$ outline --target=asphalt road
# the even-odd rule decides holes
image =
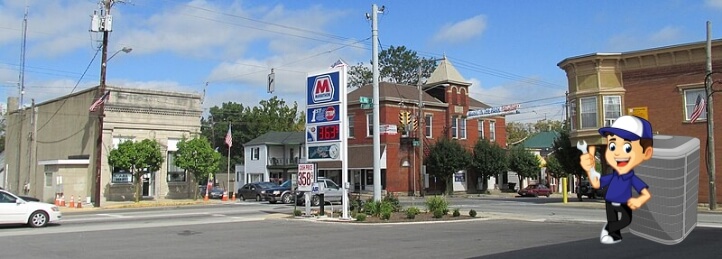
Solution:
[[[0,258],[272,258],[519,258],[523,257],[546,258],[556,257],[565,258],[717,258],[722,228],[698,227],[680,244],[669,246],[643,239],[626,232],[622,243],[614,245],[601,245],[597,237],[603,221],[589,220],[597,217],[602,220],[603,210],[593,207],[565,207],[553,204],[550,198],[506,199],[451,199],[452,207],[476,208],[484,218],[472,221],[444,223],[404,224],[367,224],[279,218],[279,212],[287,213],[293,210],[293,205],[273,205],[265,203],[232,203],[221,205],[147,209],[116,210],[82,213],[65,213],[65,223],[40,229],[12,226],[0,226]],[[563,215],[559,218],[556,213],[573,213],[580,216]],[[564,217],[582,217],[565,221]]]

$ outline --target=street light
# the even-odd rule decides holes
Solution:
[[[106,61],[106,63],[112,59],[112,58],[120,52],[128,53],[132,51],[133,49],[131,47],[127,47],[127,46],[117,51],[109,57]]]

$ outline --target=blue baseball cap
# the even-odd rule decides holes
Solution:
[[[634,141],[641,139],[653,139],[653,133],[651,125],[647,120],[636,116],[626,115],[620,117],[609,127],[604,127],[599,129],[599,133],[603,136],[608,134],[612,134],[620,137],[626,140]]]

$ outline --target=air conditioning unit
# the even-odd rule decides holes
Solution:
[[[683,136],[654,135],[653,154],[651,159],[637,166],[634,170],[635,174],[647,184],[652,197],[646,204],[633,213],[633,220],[629,227],[631,233],[650,240],[669,245],[680,243],[694,228],[697,224],[698,191],[700,162],[700,141],[696,138]]]

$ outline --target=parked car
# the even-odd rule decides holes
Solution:
[[[217,187],[212,187],[208,193],[209,198],[214,199],[220,199],[223,197],[225,190],[221,187],[219,187],[215,186]]]
[[[278,183],[268,182],[254,182],[252,183],[248,183],[239,188],[237,193],[237,197],[244,201],[247,199],[255,198],[256,201],[263,201],[263,191],[272,188],[278,187]]]
[[[338,202],[342,202],[343,192],[340,186],[333,181],[326,178],[320,177],[316,180],[319,185],[319,188],[322,188],[324,193],[324,203]],[[312,206],[316,206],[320,205],[320,197],[317,193],[311,196],[310,202]],[[305,204],[304,191],[297,191],[297,204],[301,205]]]
[[[60,222],[62,215],[59,208],[55,205],[41,202],[27,201],[16,195],[5,190],[0,190],[0,224],[26,224],[32,227],[43,227],[50,223],[55,223]]]
[[[283,203],[294,203],[294,198],[292,192],[292,184],[291,180],[287,180],[280,185],[276,187],[267,189],[262,192],[262,198],[268,201],[273,204],[280,202]]]
[[[532,197],[544,196],[549,197],[551,194],[551,189],[542,184],[531,184],[524,188],[519,190],[518,193],[521,196],[534,196]]]
[[[26,201],[31,201],[37,202],[41,201],[37,198],[28,196],[16,195],[17,196],[21,198]],[[4,188],[2,187],[0,187],[0,190],[4,190]]]
[[[576,191],[578,199],[581,201],[584,196],[586,196],[589,198],[594,199],[599,198],[603,198],[605,194],[605,190],[601,188],[598,189],[594,189],[591,184],[588,180],[585,179],[581,181],[580,182],[579,186],[576,187]]]

